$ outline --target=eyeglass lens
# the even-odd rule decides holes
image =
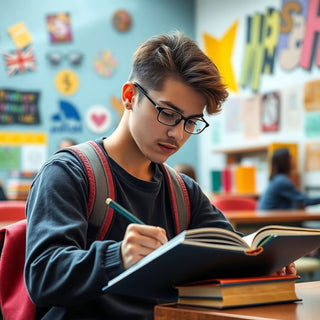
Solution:
[[[159,110],[158,120],[162,123],[166,125],[173,126],[177,125],[183,118],[182,118],[181,114],[173,110],[165,108]],[[206,123],[204,123],[201,119],[197,118],[187,118],[185,121],[184,127],[187,132],[192,133],[199,133],[206,127]]]

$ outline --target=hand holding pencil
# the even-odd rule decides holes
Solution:
[[[121,245],[121,253],[123,265],[125,269],[126,269],[133,265],[153,251],[160,247],[160,246],[168,241],[166,234],[166,231],[162,228],[154,226],[146,225],[139,219],[126,209],[112,199],[108,198],[105,202],[116,211],[124,216],[135,224],[129,224],[125,233],[124,238]]]

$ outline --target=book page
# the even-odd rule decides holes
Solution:
[[[185,238],[188,243],[192,243],[200,245],[212,246],[217,245],[226,245],[231,247],[235,247],[243,249],[248,249],[249,247],[246,241],[243,240],[243,238],[234,232],[225,229],[217,228],[199,228],[197,229],[187,230]]]
[[[242,239],[251,247],[252,247],[252,244],[255,237],[258,232],[258,231],[255,232],[250,234],[243,237]]]
[[[271,226],[267,226],[260,229],[255,233],[252,235],[254,236],[252,240],[252,246],[255,247],[259,246],[266,238],[276,236],[287,235],[297,235],[301,236],[314,235],[318,235],[320,234],[320,230],[318,229],[314,229],[295,227],[282,226],[274,225],[269,225]]]

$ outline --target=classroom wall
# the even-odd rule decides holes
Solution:
[[[217,116],[211,117],[209,130],[205,131],[200,137],[199,150],[200,182],[204,189],[211,190],[211,180],[210,171],[214,169],[222,169],[225,165],[225,155],[213,151],[223,148],[234,148],[259,145],[282,141],[287,142],[297,142],[299,146],[299,160],[302,186],[306,184],[306,179],[312,184],[319,185],[320,176],[319,171],[305,172],[305,143],[315,141],[319,146],[320,136],[320,104],[318,100],[315,111],[306,111],[304,87],[306,83],[320,79],[319,67],[320,61],[316,58],[320,51],[320,42],[315,40],[313,48],[308,50],[313,52],[312,61],[309,68],[303,67],[299,64],[290,69],[284,69],[283,63],[293,61],[297,55],[301,58],[303,42],[306,37],[301,30],[301,26],[307,27],[306,23],[312,21],[315,32],[307,31],[309,35],[319,33],[320,26],[319,17],[314,17],[320,10],[312,9],[313,18],[306,19],[311,2],[315,8],[319,8],[320,0],[299,0],[295,1],[265,0],[258,1],[248,0],[228,0],[222,1],[196,0],[196,38],[201,47],[208,53],[217,64],[229,88],[229,97],[223,107],[223,111]],[[255,72],[259,66],[260,50],[270,50],[275,49],[272,60],[266,62],[273,67],[254,74],[259,80],[256,88],[249,79],[245,86],[241,85],[242,71],[248,61],[245,53],[248,35],[252,35],[249,30],[248,18],[252,23],[257,16],[263,17],[269,23],[268,28],[255,27],[262,43],[255,45],[256,50],[249,60]],[[253,100],[265,94],[277,92],[282,99],[281,105],[280,124],[278,130],[270,132],[261,132],[261,108]],[[280,24],[274,21],[274,17],[279,18],[281,24],[281,13],[284,5],[290,3],[294,5],[301,4],[302,10],[294,15],[302,18],[305,24],[293,23],[288,34],[281,33]],[[280,56],[280,51],[288,46],[290,38],[295,41],[295,52],[285,61]],[[253,101],[244,111],[242,102],[248,99]],[[287,16],[293,17],[293,10],[287,12]],[[284,97],[291,97],[291,101],[285,101]]]
[[[0,173],[0,177],[6,181],[9,171],[17,167],[27,170],[36,166],[56,151],[59,141],[65,137],[73,138],[79,142],[110,134],[117,124],[121,109],[119,102],[122,84],[128,79],[133,52],[141,42],[152,35],[180,29],[193,39],[195,35],[194,16],[194,0],[90,0],[45,0],[1,0],[0,5],[0,51],[2,56],[0,60],[0,92],[8,94],[10,89],[16,94],[23,92],[34,92],[33,98],[39,95],[37,106],[39,113],[39,123],[32,123],[36,117],[23,119],[30,124],[16,124],[6,123],[4,119],[0,124]],[[17,46],[7,29],[22,21],[32,38],[31,46],[35,60],[36,70],[8,75],[9,71],[5,64],[4,52],[15,53]],[[69,13],[72,39],[68,42],[52,42],[49,31],[47,17],[62,12]],[[190,151],[197,149],[197,139],[192,137],[177,155],[174,156],[167,162],[172,165],[185,160],[197,167],[198,154]],[[130,14],[133,21],[129,31],[121,32],[115,29],[112,23],[113,14],[120,9],[126,9]],[[76,66],[70,64],[69,56],[73,52],[80,53],[83,57],[82,63]],[[57,53],[63,55],[60,64],[54,66],[49,63],[48,54]],[[94,64],[104,59],[104,63],[98,73],[99,64]],[[69,116],[63,111],[63,107],[68,108]],[[21,152],[20,148],[29,150]],[[13,137],[8,134],[17,133]],[[6,141],[10,141],[9,146],[9,150]]]

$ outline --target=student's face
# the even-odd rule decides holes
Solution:
[[[158,111],[155,107],[146,97],[142,97],[142,99],[136,100],[132,107],[129,125],[132,136],[136,144],[145,157],[154,162],[159,163],[165,162],[167,158],[178,151],[191,135],[184,130],[184,119],[177,126],[168,126],[161,123],[157,120]],[[157,105],[178,111],[185,117],[194,116],[202,116],[206,102],[205,97],[201,94],[185,84],[179,81],[170,78],[166,80],[162,91],[149,90],[148,95]],[[138,95],[143,95],[140,91]]]

